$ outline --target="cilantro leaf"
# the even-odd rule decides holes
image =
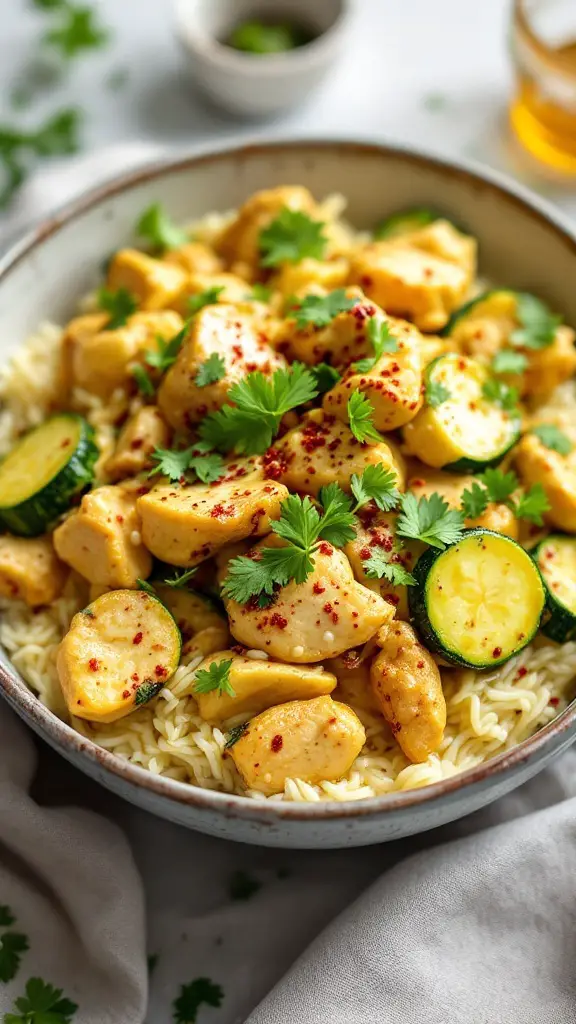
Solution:
[[[427,404],[433,408],[436,408],[445,402],[450,400],[452,396],[450,391],[441,381],[437,381],[433,379],[428,379],[426,384],[425,393],[425,400]]]
[[[298,330],[303,330],[310,324],[318,328],[327,327],[338,314],[348,311],[358,304],[359,299],[347,297],[345,287],[333,291],[324,296],[320,296],[312,294],[306,296],[291,306],[290,312],[295,321]]]
[[[337,483],[334,482],[321,488],[319,494],[319,499],[324,511],[317,536],[337,547],[342,547],[354,539],[356,534],[354,528],[355,518],[351,510],[352,504],[350,497],[343,491]]]
[[[373,425],[374,409],[372,402],[364,395],[360,392],[355,392],[350,397],[347,404],[347,410],[349,422],[349,428],[356,439],[361,443],[366,443],[370,441],[376,443],[382,441],[382,437]]]
[[[520,374],[525,370],[528,364],[528,360],[525,355],[512,349],[504,348],[495,354],[492,360],[491,366],[494,373],[501,374],[509,373],[512,374]]]
[[[226,659],[219,662],[212,661],[207,669],[198,669],[196,673],[194,684],[194,691],[197,693],[208,693],[217,690],[219,695],[226,694],[233,697],[235,696],[235,692],[230,682],[230,669],[232,665],[232,659]]]
[[[13,932],[5,932],[0,939],[0,981],[6,983],[12,980],[16,975],[20,966],[22,954],[29,949],[29,944],[28,939],[25,935]]]
[[[260,232],[259,240],[262,267],[274,267],[284,262],[295,263],[306,257],[323,259],[328,238],[323,234],[324,223],[312,219],[305,213],[285,207],[270,224]]]
[[[147,350],[145,353],[145,360],[148,365],[158,370],[162,374],[173,365],[177,357],[188,330],[189,324],[185,323],[184,327],[167,342],[161,336],[157,336],[156,341],[156,349]]]
[[[400,498],[400,494],[396,487],[396,478],[393,472],[384,468],[381,464],[369,465],[360,476],[353,474],[351,478],[351,488],[357,503],[356,509],[373,500],[379,509],[386,512],[395,508]]]
[[[96,23],[97,11],[92,7],[76,5],[72,3],[65,3],[57,7],[59,18],[59,24],[45,33],[42,39],[43,44],[56,50],[63,59],[70,60],[83,51],[89,49],[99,49],[107,45],[110,39],[110,32]]]
[[[79,148],[79,131],[82,115],[77,108],[65,108],[51,117],[36,130],[25,131],[9,125],[0,125],[0,164],[3,172],[0,190],[0,209],[6,208],[26,178],[33,158],[49,157],[77,152]]]
[[[369,357],[364,358],[352,364],[354,370],[360,373],[368,373],[380,359],[384,353],[393,353],[399,350],[397,341],[391,333],[388,322],[382,316],[375,316],[370,319],[367,329],[367,336],[371,342],[373,347],[374,355]]]
[[[515,502],[510,502],[510,506],[517,518],[525,519],[539,526],[543,525],[543,513],[549,510],[551,506],[541,483],[536,483],[524,494]]]
[[[424,496],[418,499],[412,492],[401,495],[400,502],[401,511],[397,521],[397,534],[419,540],[441,550],[459,540],[464,526],[464,517],[461,511],[450,509],[446,501],[436,491],[428,497]]]
[[[250,899],[253,895],[261,889],[262,883],[246,872],[238,870],[232,876],[230,880],[229,895],[232,900],[243,901]]]
[[[513,331],[509,339],[512,344],[533,350],[537,350],[547,347],[553,343],[557,327],[561,324],[562,318],[553,314],[545,304],[534,296],[527,293],[519,293],[517,299],[516,316],[521,326]]]
[[[327,363],[321,363],[309,368],[310,372],[314,379],[316,389],[319,395],[323,394],[332,389],[340,379],[340,375],[338,371]]]
[[[466,489],[462,492],[461,503],[462,510],[466,518],[475,519],[482,515],[485,512],[490,500],[487,490],[474,480],[470,490]]]
[[[221,409],[206,416],[200,425],[199,432],[201,438],[215,448],[225,451],[235,450],[240,453],[259,454],[269,447],[279,428],[282,417],[289,411],[316,397],[317,393],[312,373],[300,363],[295,363],[287,369],[278,368],[270,379],[259,371],[251,372],[242,380],[231,387],[227,397],[235,406],[226,405]]]
[[[108,312],[110,319],[103,329],[106,330],[114,330],[125,325],[128,319],[137,309],[138,304],[135,297],[125,288],[119,288],[116,292],[103,287],[98,291],[98,304],[100,308]]]
[[[320,515],[308,496],[301,498],[297,495],[291,493],[281,504],[281,514],[279,519],[271,524],[272,530],[280,537],[290,543],[305,550],[309,549],[319,535],[320,523]]]
[[[3,1018],[6,1024],[70,1024],[78,1008],[77,1004],[63,996],[62,990],[55,987],[39,978],[30,978],[25,987],[25,996],[16,998],[14,1007],[18,1014],[6,1014]]]
[[[386,579],[390,583],[395,586],[402,585],[407,586],[416,585],[416,580],[413,575],[406,570],[402,565],[387,560],[383,553],[376,549],[363,564],[364,569],[368,578]]]
[[[214,482],[224,475],[225,469],[221,456],[215,452],[206,449],[199,443],[181,451],[155,448],[150,457],[157,464],[149,471],[149,477],[159,474],[167,477],[171,483],[176,483],[186,478],[187,472],[192,471],[201,482],[206,483]]]
[[[248,731],[248,723],[246,722],[231,728],[228,732],[228,736],[224,745],[224,750],[229,750]]]
[[[271,300],[272,289],[260,283],[255,283],[252,287],[251,291],[247,294],[247,300],[265,303],[267,303]]]
[[[196,294],[189,297],[188,304],[190,315],[196,314],[203,308],[207,306],[217,304],[219,300],[219,297],[224,290],[224,286],[212,286]]]
[[[180,994],[173,1004],[173,1024],[196,1024],[198,1011],[201,1005],[206,1005],[216,1008],[221,1006],[224,996],[223,990],[220,985],[213,983],[210,978],[200,977],[186,985],[182,985]]]
[[[7,927],[15,923],[15,918],[10,907],[6,905],[0,905],[0,927]]]
[[[226,365],[223,356],[218,353],[214,352],[200,366],[196,375],[195,382],[198,387],[202,387],[216,383],[224,377],[226,370]]]
[[[197,566],[179,573],[176,569],[173,576],[163,579],[162,583],[165,585],[174,589],[178,589],[185,588],[190,580],[191,580],[196,573],[198,568]]]
[[[137,578],[137,585],[138,589],[143,591],[147,593],[151,596],[157,599],[158,595],[154,587],[147,581],[141,578]],[[90,614],[93,616],[93,613]]]
[[[485,399],[498,405],[505,411],[511,412],[517,409],[519,394],[517,389],[498,379],[493,378],[486,381],[482,387],[482,394]]]
[[[134,364],[131,369],[132,375],[136,382],[139,391],[146,397],[153,397],[155,394],[155,387],[148,373],[144,367],[139,364]]]
[[[160,203],[154,203],[143,212],[136,226],[136,233],[150,244],[153,249],[162,252],[180,247],[188,241],[188,236],[186,232],[175,224],[165,211]]]
[[[532,428],[532,432],[540,441],[545,447],[558,453],[564,456],[568,455],[573,449],[573,445],[568,436],[552,423],[542,423]]]
[[[506,502],[519,485],[517,475],[512,471],[505,472],[498,468],[490,468],[478,477],[487,489],[489,501],[494,502]]]

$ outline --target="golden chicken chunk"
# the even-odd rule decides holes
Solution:
[[[353,474],[361,475],[368,465],[380,464],[395,474],[398,488],[404,489],[404,463],[396,443],[387,439],[372,445],[358,442],[346,424],[321,410],[315,409],[303,416],[300,425],[291,430],[270,449],[264,458],[265,469],[269,476],[284,483],[290,490],[317,496],[322,486],[336,481],[345,491],[350,491],[350,479]]]
[[[352,707],[355,711],[365,712],[372,715],[380,715],[380,708],[372,689],[370,675],[370,662],[368,658],[360,660],[361,648],[346,652],[337,658],[328,660],[325,667],[333,673],[337,681],[337,687],[332,692],[333,699],[344,703]]]
[[[566,456],[546,447],[535,434],[529,433],[523,436],[515,451],[515,463],[522,482],[527,488],[535,484],[542,484],[551,509],[545,513],[546,520],[558,528],[570,533],[576,533],[576,445]]]
[[[452,311],[462,304],[472,282],[471,270],[447,259],[438,257],[411,245],[409,241],[402,238],[396,241],[379,241],[371,243],[356,253],[351,260],[351,283],[359,285],[368,296],[388,313],[413,321],[419,329],[434,332],[444,327]]]
[[[475,481],[474,475],[460,475],[420,465],[415,474],[408,479],[407,490],[413,491],[417,498],[429,497],[434,493],[440,494],[451,508],[457,509],[461,507],[463,491],[471,489]],[[480,527],[504,534],[514,539],[518,539],[519,525],[514,513],[506,504],[490,502],[483,514],[475,518],[467,518],[464,523],[467,528]]]
[[[346,774],[363,747],[365,740],[365,731],[359,719],[349,707],[333,700],[328,695],[305,701],[296,701],[271,708],[251,720],[246,731],[230,749],[230,754],[247,787],[268,796],[283,792],[287,779],[296,779],[312,784],[338,780]]]
[[[469,274],[471,280],[476,273],[477,255],[477,243],[474,238],[459,231],[447,220],[440,218],[425,226],[414,231],[408,232],[402,235],[402,242],[431,255],[447,261],[460,267]]]
[[[357,301],[351,309],[338,313],[326,327],[318,327],[310,323],[298,329],[296,318],[288,317],[278,330],[275,343],[279,350],[288,352],[292,357],[308,365],[314,365],[326,361],[337,368],[346,367],[352,362],[373,355],[373,346],[368,333],[370,322],[375,315],[383,315],[381,310],[370,301],[363,297],[358,289],[350,288],[346,290],[348,297]]]
[[[393,585],[385,578],[370,578],[364,565],[374,554],[381,555],[393,564],[401,566],[408,572],[412,571],[420,555],[426,548],[420,542],[399,537],[396,533],[397,515],[391,512],[383,512],[370,505],[357,512],[356,538],[345,546],[344,551],[351,564],[356,580],[383,598],[395,609],[396,618],[409,619],[407,587],[403,585]]]
[[[294,296],[303,296],[313,290],[320,293],[334,290],[346,286],[349,272],[349,261],[342,257],[326,261],[322,261],[308,257],[296,263],[289,263],[283,264],[276,274],[271,278],[270,286],[281,293],[286,300]]]
[[[188,279],[187,285],[173,306],[183,317],[189,317],[192,311],[191,300],[198,295],[216,289],[220,289],[219,293],[215,295],[212,304],[244,304],[250,296],[250,287],[245,280],[238,276],[230,273],[221,272],[214,274],[204,274],[200,273],[192,274]]]
[[[210,275],[219,273],[223,268],[222,262],[214,251],[203,243],[196,241],[190,241],[181,246],[170,250],[163,255],[162,261],[171,265],[176,265],[190,275]]]
[[[142,520],[142,533],[145,545],[155,556],[170,564],[185,567],[196,565],[212,555],[220,547],[248,537],[259,537],[270,531],[270,522],[280,517],[280,504],[289,495],[286,487],[265,478],[260,465],[252,460],[243,460],[231,464],[229,476],[216,484],[208,485],[199,483],[183,486],[160,483],[147,494],[138,499],[138,510]]]
[[[113,291],[123,288],[136,298],[140,308],[145,311],[155,311],[170,308],[186,286],[188,277],[186,271],[176,264],[155,258],[135,249],[122,249],[114,255],[109,265],[107,277],[107,287]]]
[[[331,693],[337,684],[335,676],[319,667],[292,665],[270,660],[259,660],[238,654],[230,650],[222,650],[210,656],[198,667],[198,671],[208,670],[211,664],[231,661],[228,675],[229,687],[235,692],[213,690],[209,692],[193,692],[201,715],[206,721],[221,723],[238,715],[255,715],[273,706],[297,700],[306,700]]]
[[[74,383],[74,354],[77,348],[82,349],[86,342],[104,329],[109,321],[109,314],[102,312],[95,312],[73,318],[67,325],[62,336],[61,349],[61,369],[60,374],[62,379],[64,391],[69,392]]]
[[[227,619],[219,613],[213,604],[204,596],[183,588],[154,583],[154,588],[163,604],[168,608],[175,620],[181,633],[183,646],[182,655],[202,654],[204,657],[226,648],[230,641],[230,636]]]
[[[175,362],[164,377],[158,393],[158,404],[167,421],[176,429],[186,429],[202,420],[208,412],[217,410],[225,403],[230,387],[244,378],[248,372],[258,370],[269,376],[275,369],[286,366],[285,360],[272,349],[253,324],[250,313],[232,305],[223,304],[204,307],[192,320]],[[205,363],[214,354],[221,356],[224,361],[224,372],[221,378],[212,383],[198,382],[198,374]]]
[[[420,643],[412,627],[407,623],[398,621],[383,629],[378,635],[378,641],[381,651],[373,660],[370,672],[373,690],[383,715],[390,726],[393,734],[407,758],[414,763],[425,762],[429,755],[437,751],[442,741],[446,722],[446,705],[439,670],[431,655]]]
[[[135,587],[139,578],[145,579],[151,572],[152,560],[149,552],[142,543],[140,518],[137,512],[135,496],[121,487],[112,485],[99,487],[84,495],[80,504],[54,532],[54,545],[59,558],[91,582],[114,588],[128,588]]]
[[[382,625],[393,617],[394,611],[391,605],[354,580],[349,561],[343,552],[323,541],[314,554],[314,568],[303,584],[292,581],[278,591],[270,607],[261,608],[255,600],[243,605],[225,596],[225,603],[233,636],[247,647],[262,650],[275,658],[296,664],[317,662],[337,655],[370,639]],[[274,535],[265,539],[252,550],[255,557],[266,546],[282,546],[283,542]]]
[[[67,578],[67,569],[58,559],[50,536],[28,538],[5,535],[0,537],[0,592],[1,596],[22,600],[31,607],[48,604],[60,596]]]
[[[373,423],[378,431],[389,431],[399,428],[414,418],[422,403],[422,353],[420,343],[422,336],[413,326],[405,321],[397,320],[388,322],[396,348],[393,352],[385,352],[368,371],[361,372],[353,366],[348,369],[339,382],[324,397],[323,405],[327,413],[331,414],[348,424],[347,401],[354,392],[362,392],[371,402],[374,410]]]
[[[260,261],[260,234],[281,212],[285,208],[306,213],[311,216],[319,211],[312,195],[307,189],[301,186],[281,186],[276,188],[256,192],[242,205],[233,221],[227,226],[215,243],[216,251],[222,255],[229,265],[239,262],[245,265],[255,274],[258,269]]]
[[[133,382],[132,365],[139,360],[144,350],[157,350],[159,337],[166,342],[179,333],[184,323],[181,318],[174,310],[149,313],[137,313],[130,317],[124,326],[111,330],[104,329],[86,336],[74,346],[72,357],[72,371],[74,383],[84,389],[104,399],[109,398],[117,387],[124,387]]]
[[[114,481],[137,474],[152,467],[153,463],[150,458],[152,452],[157,448],[166,448],[169,442],[170,432],[159,410],[154,406],[143,406],[127,420],[119,435],[113,455],[106,462],[105,469],[107,476]]]

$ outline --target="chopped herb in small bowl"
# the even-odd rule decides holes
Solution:
[[[300,24],[280,21],[265,21],[258,19],[249,19],[236,25],[225,40],[226,44],[234,49],[247,53],[259,55],[267,55],[281,53],[296,49],[311,42],[315,37],[314,33],[308,28]]]

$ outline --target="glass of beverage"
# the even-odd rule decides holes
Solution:
[[[517,136],[527,150],[543,163],[562,172],[576,176],[576,0],[514,0],[511,36],[511,46],[516,78],[516,91],[510,107],[511,123]]]

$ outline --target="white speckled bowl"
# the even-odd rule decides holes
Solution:
[[[318,197],[340,191],[349,198],[349,217],[359,228],[369,228],[386,214],[411,204],[429,204],[447,211],[479,238],[483,272],[495,281],[539,293],[576,325],[576,234],[560,215],[523,189],[485,171],[409,151],[362,143],[305,141],[264,144],[169,160],[118,179],[71,204],[24,239],[0,262],[1,354],[2,360],[45,318],[59,322],[72,315],[76,300],[95,284],[103,258],[129,240],[138,215],[151,201],[160,200],[175,219],[187,220],[238,205],[254,190],[284,183],[306,184]],[[424,831],[475,811],[532,777],[576,739],[576,709],[573,705],[533,737],[487,763],[429,787],[358,802],[300,804],[252,800],[204,790],[163,778],[127,763],[80,736],[41,705],[4,654],[0,654],[0,687],[11,706],[34,730],[75,765],[124,798],[164,818],[216,836],[271,846],[310,848],[357,846],[381,842]]]

